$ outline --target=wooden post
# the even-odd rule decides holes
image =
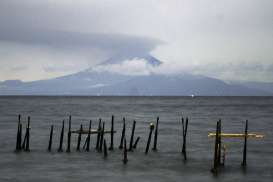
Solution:
[[[99,123],[97,131],[98,131],[97,136],[96,149],[97,151],[99,148],[100,139],[101,129],[101,119],[99,119]]]
[[[216,132],[215,143],[214,158],[213,169],[212,167],[211,172],[214,172],[212,173],[217,174],[218,170],[217,167],[218,169],[218,156],[217,158],[218,152],[219,136],[219,121],[217,121]]]
[[[26,134],[26,144],[25,151],[30,151],[29,144],[30,146],[30,116],[28,116],[28,120]]]
[[[48,147],[48,151],[50,152],[52,147],[52,143],[53,133],[53,125],[51,125],[50,134],[49,142]]]
[[[138,143],[140,139],[140,137],[137,137],[137,138],[133,146],[133,149],[136,149]]]
[[[221,165],[221,120],[219,120],[219,124],[218,128],[219,126],[218,133],[219,131],[218,138],[219,136],[218,141],[218,165]]]
[[[104,139],[104,132],[105,126],[105,122],[103,122],[102,131],[101,129],[100,139],[99,152],[102,152],[103,145]]]
[[[133,124],[132,131],[130,141],[129,151],[133,151],[133,147],[134,135],[136,122],[134,119]]]
[[[186,118],[186,123],[184,123],[184,118],[182,118],[183,133],[183,142],[182,153],[184,156],[184,160],[187,160],[186,149],[186,138],[187,134],[188,122],[188,118]]]
[[[60,142],[58,152],[63,152],[63,144],[64,130],[64,121],[63,119],[61,133],[60,138]]]
[[[21,147],[20,134],[21,136],[20,131],[21,119],[21,115],[18,115],[18,119],[17,132],[16,147],[16,151],[22,150],[21,149]]]
[[[244,167],[246,167],[247,163],[246,161],[247,153],[247,142],[248,128],[248,120],[246,120],[245,126],[245,130],[244,143],[243,156],[243,160],[241,165]]]
[[[69,126],[67,136],[67,147],[66,152],[70,152],[71,138],[71,114],[69,117]]]
[[[75,150],[80,151],[81,137],[83,129],[82,123],[80,126],[80,131],[78,135],[77,149]]]
[[[92,120],[90,120],[89,125],[88,135],[86,141],[86,151],[88,152],[90,149],[90,144],[91,136],[91,132]]]
[[[151,140],[152,133],[154,129],[154,124],[152,123],[150,123],[150,131],[147,143],[145,151],[145,154],[148,154],[150,144]]]
[[[183,117],[181,118],[182,124],[182,136],[183,140],[181,141],[183,141],[182,146],[182,153],[183,155],[184,145],[184,137],[185,127],[184,118]]]
[[[106,158],[108,154],[107,151],[107,146],[105,138],[103,142],[104,143],[103,147],[104,145],[104,157]]]
[[[127,147],[126,138],[124,138],[124,151],[123,149],[124,153],[123,151],[124,156],[123,161],[124,164],[127,164],[128,160],[127,155]]]
[[[19,137],[19,139],[18,146],[19,144],[18,148],[19,146],[19,151],[22,150],[22,134],[23,136],[22,127],[22,123],[20,123],[19,131],[20,129]]]
[[[151,150],[157,151],[157,145],[158,131],[158,127],[159,117],[157,117],[156,128],[155,129],[154,138],[154,142],[153,149]]]
[[[111,124],[111,141],[110,145],[109,150],[113,150],[114,148],[114,115],[112,115]]]
[[[123,116],[123,128],[120,142],[119,149],[122,149],[123,148],[123,144],[125,136],[126,126],[125,119]]]
[[[23,142],[22,143],[22,149],[25,150],[26,148],[27,132],[27,124],[26,126],[26,130]]]

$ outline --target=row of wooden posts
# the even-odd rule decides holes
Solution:
[[[82,123],[80,126],[80,129],[75,131],[71,131],[71,116],[69,116],[69,123],[67,135],[67,141],[66,152],[71,152],[71,137],[72,133],[77,133],[78,137],[76,150],[79,151],[81,150],[81,146],[82,134],[87,134],[82,150],[86,151],[86,152],[90,151],[90,142],[91,134],[97,134],[96,143],[95,149],[100,152],[104,152],[104,157],[107,157],[108,153],[108,150],[114,150],[114,135],[116,132],[114,129],[114,117],[112,114],[111,123],[111,128],[110,132],[105,130],[105,122],[99,119],[98,127],[96,130],[92,130],[92,122],[90,119],[88,130],[84,131]],[[140,139],[139,135],[135,141],[135,133],[136,121],[133,122],[129,146],[127,149],[127,141],[125,136],[126,132],[126,122],[124,117],[123,119],[123,127],[122,129],[120,143],[118,148],[123,151],[123,161],[125,165],[128,162],[127,151],[132,151],[137,148],[137,145]],[[221,134],[221,120],[219,120],[216,125],[215,142],[214,155],[213,166],[211,170],[214,174],[217,174],[221,166],[223,166],[225,161],[225,153],[223,154],[222,163],[221,160],[222,139]],[[22,142],[23,130],[22,132],[21,114],[18,117],[18,123],[16,145],[16,151],[30,151],[30,117],[28,117],[24,139]],[[153,132],[154,130],[154,135],[153,146],[152,150],[156,151],[157,147],[159,130],[159,117],[157,117],[156,125],[150,123],[149,129],[149,133],[145,150],[145,154],[148,154],[152,137]],[[182,143],[182,153],[185,161],[187,160],[186,143],[187,134],[188,126],[188,118],[181,118],[182,128],[182,134],[183,138]],[[248,121],[246,120],[244,139],[243,159],[242,166],[245,167],[246,165],[247,145],[248,129]],[[63,148],[64,130],[65,121],[63,119],[58,150],[58,152],[63,152]],[[48,146],[47,150],[50,152],[52,149],[53,133],[54,127],[52,124],[50,128],[50,133]],[[104,136],[106,133],[110,133],[110,146],[111,147],[107,148],[107,143]]]
[[[104,153],[104,157],[107,157],[108,154],[108,150],[114,150],[114,133],[117,133],[114,129],[114,116],[112,115],[111,121],[111,125],[110,136],[110,146],[111,147],[107,148],[107,144],[104,135],[106,134],[105,127],[105,122],[99,119],[98,127],[96,130],[92,130],[92,121],[90,120],[86,138],[82,150],[88,152],[90,149],[90,140],[92,132],[97,133],[96,145],[95,147],[97,151]],[[127,148],[127,141],[125,136],[126,132],[126,125],[125,118],[123,118],[123,125],[119,147],[118,147],[121,151],[123,148],[123,161],[125,165],[128,162],[127,151],[132,151],[137,148],[138,143],[140,139],[139,135],[135,140],[135,132],[136,122],[134,119],[131,134],[129,148]],[[22,130],[21,115],[18,115],[18,125],[16,145],[16,152],[23,151],[30,151],[29,143],[30,135],[30,117],[28,117],[28,122],[23,143],[22,142],[22,134],[23,134]],[[78,135],[76,151],[81,151],[81,146],[82,134],[86,134],[86,131],[83,130],[83,125],[81,124],[79,130],[73,131],[71,129],[71,116],[69,116],[66,152],[71,152],[71,137],[72,133],[77,133]],[[156,124],[150,123],[149,129],[149,133],[145,150],[145,154],[148,154],[152,137],[154,131],[153,147],[152,150],[157,152],[157,145],[159,130],[159,117],[157,117]],[[186,118],[184,123],[184,118],[182,118],[183,140],[182,149],[182,153],[184,157],[184,160],[187,160],[186,149],[186,140],[188,124],[188,118]],[[65,121],[63,119],[58,150],[58,152],[63,152],[63,148],[64,130]],[[52,150],[53,134],[54,127],[55,126],[51,125],[50,130],[49,141],[47,150],[50,152]]]

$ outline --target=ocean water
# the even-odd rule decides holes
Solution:
[[[41,182],[45,181],[62,182],[89,181],[152,181],[156,182],[175,181],[273,181],[273,97],[145,97],[0,97],[0,181],[16,181]],[[95,151],[96,135],[91,136],[91,152],[76,152],[77,134],[72,135],[72,148],[70,153],[57,153],[62,120],[66,120],[65,130],[67,133],[68,115],[72,115],[72,129],[77,130],[82,123],[86,129],[91,118],[93,122],[92,128],[96,128],[100,117],[105,123],[106,130],[110,129],[111,115],[115,115],[115,128],[116,132],[114,143],[115,151],[108,151],[108,157],[104,158],[102,153]],[[265,134],[265,139],[248,139],[247,166],[245,170],[241,168],[243,145],[243,139],[223,139],[223,143],[227,146],[226,163],[216,177],[210,172],[213,162],[214,139],[208,138],[208,132],[214,132],[217,119],[222,119],[222,131],[240,133],[244,131],[244,121],[249,119],[249,133]],[[118,149],[122,127],[122,117],[126,117],[126,137],[129,142],[133,120],[136,120],[136,126],[135,137],[141,137],[137,149],[132,152],[128,152],[128,162],[125,166],[122,161],[122,151]],[[30,146],[30,152],[14,152],[16,143],[17,119],[18,114],[22,115],[24,129],[26,122],[27,116],[31,116]],[[148,135],[150,122],[155,122],[158,115],[159,119],[158,152],[150,151],[146,156],[144,152]],[[187,142],[187,153],[188,159],[185,163],[181,153],[182,141],[181,116],[189,118]],[[54,124],[54,131],[52,152],[47,152],[50,128],[50,124]],[[65,132],[64,147],[65,152],[67,134]],[[109,147],[110,138],[107,134],[106,139]]]

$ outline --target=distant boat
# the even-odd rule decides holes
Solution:
[[[194,98],[196,96],[192,94],[191,97]]]

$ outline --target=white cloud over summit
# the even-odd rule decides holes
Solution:
[[[119,52],[127,53],[132,51],[150,53],[160,60],[164,60],[164,64],[160,68],[165,73],[178,70],[187,70],[228,80],[233,79],[235,74],[242,72],[242,77],[247,80],[273,81],[273,75],[266,69],[255,70],[253,66],[257,64],[258,67],[270,65],[273,61],[273,26],[272,22],[273,12],[273,0],[267,0],[180,0],[114,0],[80,0],[76,1],[64,0],[57,1],[49,0],[0,0],[0,80],[11,79],[33,80],[50,78],[79,71],[93,66]],[[144,72],[148,69],[144,64],[136,66],[145,70],[135,72]],[[236,68],[226,71],[228,65],[237,64]],[[250,65],[246,72],[245,64]],[[23,67],[25,69],[11,69],[16,68]],[[119,65],[122,69],[125,65]],[[215,67],[214,71],[210,68]]]

